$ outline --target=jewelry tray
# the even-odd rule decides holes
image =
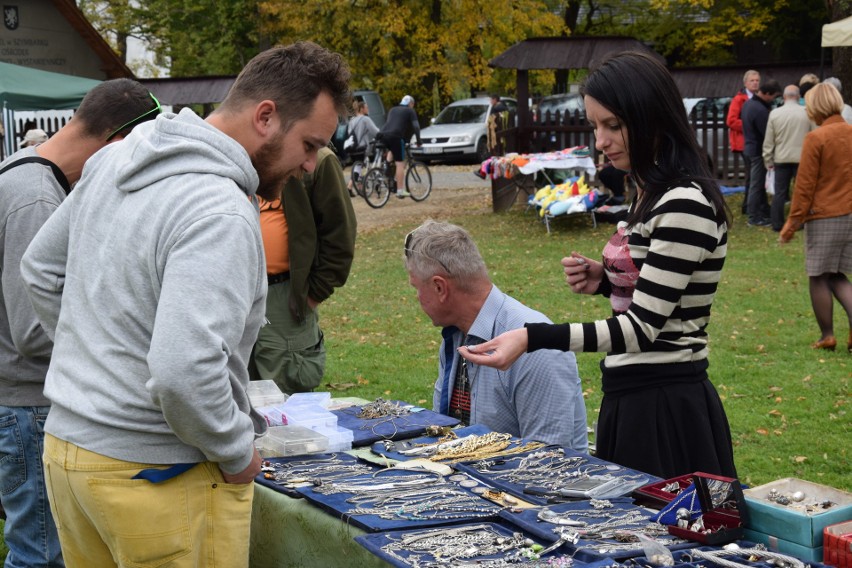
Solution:
[[[748,521],[743,492],[738,479],[698,472],[692,474],[701,509],[701,519],[706,533],[672,525],[668,527],[670,534],[693,541],[713,545],[730,542],[742,538],[745,525]]]
[[[409,438],[402,442],[390,441],[394,444],[390,448],[386,447],[384,440],[373,443],[370,449],[372,453],[392,460],[403,461],[414,459],[421,456],[413,456],[400,453],[399,450],[409,449],[421,444],[432,444],[438,441],[440,437],[430,436],[422,436],[424,437]],[[470,435],[475,435],[480,436],[491,432],[492,430],[483,425],[478,424],[459,428],[453,430],[457,437],[461,438]]]
[[[356,536],[355,541],[372,553],[393,566],[400,568],[408,568],[419,564],[406,562],[415,552],[404,550],[398,553],[403,560],[393,557],[386,552],[383,547],[406,536],[426,531],[401,530],[392,532]],[[500,523],[488,522],[486,523],[467,523],[446,528],[453,529],[476,525],[486,525],[503,536],[510,537],[518,530]],[[490,559],[500,558],[504,556],[494,554],[490,555],[459,559],[459,562],[469,562],[486,561]],[[418,554],[420,563],[429,563],[435,560],[434,556],[426,554]],[[560,557],[558,550],[547,554],[543,560]],[[533,538],[535,544],[541,545],[543,541]],[[529,534],[524,536],[529,538]]]
[[[342,492],[329,494],[316,491],[317,487],[300,487],[296,489],[305,499],[334,516],[367,532],[379,532],[418,528],[423,528],[470,522],[482,522],[496,519],[499,511],[502,507],[473,493],[469,488],[462,487],[459,483],[451,481],[448,477],[443,477],[440,487],[441,492],[446,495],[450,492],[459,492],[476,498],[476,511],[472,511],[466,516],[461,513],[451,518],[439,519],[384,518],[375,514],[359,514],[351,512],[360,505],[348,503],[346,500],[356,495],[352,492]],[[349,478],[343,483],[362,482],[380,484],[388,482],[390,478],[380,475],[363,475]],[[393,470],[393,476],[409,477],[423,475],[423,471]],[[400,511],[399,507],[387,507],[388,512]],[[433,485],[428,489],[436,489]],[[422,509],[417,513],[423,513]]]
[[[488,472],[502,473],[517,469],[525,458],[534,459],[537,452],[548,453],[557,452],[552,456],[541,459],[539,465],[550,465],[566,462],[582,460],[573,471],[591,472],[598,476],[604,475],[622,479],[627,485],[625,491],[617,496],[628,494],[636,485],[643,485],[649,482],[660,481],[658,477],[631,469],[579,452],[554,446],[548,446],[541,449],[493,460],[484,460],[453,465],[455,469],[465,472],[494,487],[540,505],[545,505],[554,502],[554,496],[561,490],[567,490],[561,501],[583,498],[580,494],[571,494],[570,489],[576,489],[576,484],[579,476],[552,476],[547,480],[551,487],[529,486],[511,482],[496,477]],[[487,470],[479,467],[487,463]]]
[[[643,516],[651,523],[652,512],[634,505],[630,498],[607,499],[612,504],[612,508],[600,509],[593,508],[588,500],[552,505],[545,508],[559,514],[568,513],[570,519],[588,522],[590,529],[596,523],[607,521],[610,514],[621,515],[634,511]],[[573,545],[569,543],[562,546],[574,551],[571,555],[579,562],[592,562],[608,558],[617,560],[644,555],[641,543],[621,543],[611,539],[584,539],[581,533],[579,542]],[[534,509],[515,512],[507,509],[500,512],[500,517],[545,542],[554,542],[559,539],[559,534],[552,531],[560,525],[539,520],[538,516],[542,509]],[[693,547],[694,543],[686,542],[667,533],[657,536],[669,550]],[[587,527],[565,526],[566,529],[581,532]],[[607,550],[611,547],[620,547],[614,550]],[[635,531],[636,527],[627,530]],[[574,511],[577,515],[571,516]]]
[[[396,440],[415,437],[425,433],[426,427],[430,425],[445,426],[454,426],[460,423],[457,419],[425,409],[418,409],[410,413],[392,418],[386,417],[371,419],[363,419],[356,416],[362,411],[362,406],[354,406],[332,411],[338,418],[338,426],[346,428],[353,431],[353,447],[369,445],[380,440],[389,439]],[[410,406],[403,401],[391,401],[404,406]]]
[[[346,464],[370,466],[369,462],[364,462],[349,454],[342,452],[331,453],[296,456],[284,458],[268,458],[262,461],[274,464],[296,464],[301,463],[322,465],[332,459],[338,462]],[[263,471],[254,478],[256,482],[269,488],[293,498],[301,498],[304,496],[297,491],[295,487],[288,487],[272,479],[265,478],[266,471]],[[317,479],[322,480],[322,474],[317,474],[315,470],[311,472],[311,480]],[[376,466],[371,466],[376,470],[381,469]]]

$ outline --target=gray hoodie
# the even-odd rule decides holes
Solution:
[[[53,405],[44,430],[53,435],[99,454],[126,461],[161,464],[213,461],[227,473],[242,472],[252,459],[254,434],[266,428],[249,404],[247,362],[264,315],[266,290],[265,263],[257,211],[251,200],[259,181],[245,148],[186,109],[178,115],[163,115],[138,127],[124,141],[107,146],[88,160],[80,182],[32,241],[23,258],[21,272],[37,315],[55,344],[44,390]]]
[[[27,406],[45,406],[49,404],[43,393],[44,380],[48,369],[52,344],[42,328],[33,310],[19,271],[21,258],[32,239],[47,219],[58,207],[65,197],[65,191],[47,165],[36,163],[21,163],[0,175],[0,296],[0,405],[20,407]],[[38,156],[34,147],[27,147],[14,154],[0,165],[0,169],[25,158]]]

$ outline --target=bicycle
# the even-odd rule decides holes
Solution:
[[[386,204],[395,185],[395,162],[385,159],[386,147],[379,142],[374,141],[368,149],[365,157],[371,156],[368,162],[354,162],[352,170],[352,184],[355,191],[367,201],[368,205],[374,208],[381,208]],[[417,202],[425,200],[431,192],[432,186],[432,179],[431,172],[426,164],[414,161],[411,157],[410,153],[406,151],[405,176],[405,187],[413,200]],[[364,169],[368,170],[365,175],[359,175]],[[410,147],[407,143],[406,150]]]

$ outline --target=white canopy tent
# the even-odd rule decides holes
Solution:
[[[824,78],[824,66],[825,48],[832,47],[841,47],[852,46],[852,16],[847,18],[823,25],[822,32],[820,56],[820,79]]]
[[[824,25],[822,29],[822,36],[821,45],[823,48],[828,47],[835,47],[852,46],[852,16],[848,18]]]

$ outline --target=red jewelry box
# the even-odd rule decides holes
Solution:
[[[686,526],[669,526],[667,531],[674,536],[710,545],[715,545],[734,541],[742,538],[747,515],[744,497],[740,482],[736,479],[696,471],[690,476],[695,485],[702,513],[698,519],[685,522]]]
[[[678,494],[689,486],[692,482],[692,474],[688,474],[677,477],[645,485],[633,491],[631,495],[637,505],[659,510],[663,508],[676,498]],[[675,485],[678,487],[674,491],[665,489],[666,487],[674,489]]]

